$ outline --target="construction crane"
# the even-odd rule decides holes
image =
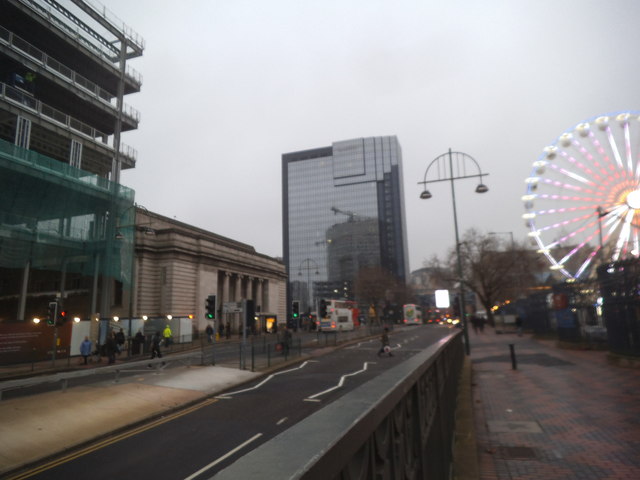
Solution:
[[[334,206],[332,206],[330,210],[334,212],[335,215],[340,214],[348,216],[348,220],[349,222],[353,222],[355,221],[355,217],[358,217],[358,215],[354,213],[354,212],[341,210]]]

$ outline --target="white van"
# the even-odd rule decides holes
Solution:
[[[352,311],[347,308],[334,308],[330,313],[329,317],[322,319],[320,323],[320,331],[349,331],[355,329],[352,317]]]

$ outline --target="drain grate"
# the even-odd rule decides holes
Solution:
[[[538,455],[536,449],[530,447],[518,446],[503,446],[498,448],[498,452],[502,458],[509,460],[518,460],[537,459]]]

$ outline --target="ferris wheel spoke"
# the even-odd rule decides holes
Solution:
[[[588,179],[583,176],[573,172],[567,169],[554,164],[549,167],[565,177],[578,182],[584,185],[592,187],[598,186],[596,182]],[[576,190],[584,190],[584,187],[580,185],[576,185],[565,183],[557,182],[553,182],[556,186],[561,186],[564,188],[570,188]],[[545,179],[545,183],[552,183],[552,181]]]
[[[608,141],[614,155],[616,162],[619,167],[624,168],[621,156],[618,149],[617,145],[612,133],[610,125],[606,129],[606,133]]]
[[[628,120],[623,125],[624,135],[625,150],[627,161],[627,169],[629,174],[633,174],[634,170],[633,165],[633,156],[631,150],[630,129]]]
[[[604,182],[607,175],[606,169],[600,168],[600,174],[596,171],[588,166],[566,151],[561,151],[560,156],[564,158],[569,164],[577,168],[594,179],[598,183]],[[583,156],[583,161],[593,163],[593,157],[578,138],[573,141],[574,148]]]
[[[629,209],[629,210],[625,216],[615,247],[615,260],[619,259],[621,254],[625,249],[630,239],[631,229],[631,221],[635,213],[633,210]]]

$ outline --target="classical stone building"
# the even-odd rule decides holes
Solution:
[[[240,302],[246,299],[253,300],[259,319],[264,322],[264,316],[277,317],[279,323],[285,323],[286,303],[286,281],[285,266],[281,260],[257,253],[252,246],[200,229],[146,210],[136,206],[135,219],[135,255],[133,259],[133,297],[129,299],[128,290],[114,296],[122,302],[112,308],[112,313],[123,318],[166,318],[167,314],[175,318],[183,318],[193,315],[193,327],[201,332],[206,326],[205,305],[208,295],[216,295],[217,301],[216,321],[230,322],[233,332],[237,331],[240,324],[240,313],[223,313],[223,304],[231,302]],[[119,226],[122,231],[133,226]],[[256,328],[265,328],[264,324],[259,323]]]

